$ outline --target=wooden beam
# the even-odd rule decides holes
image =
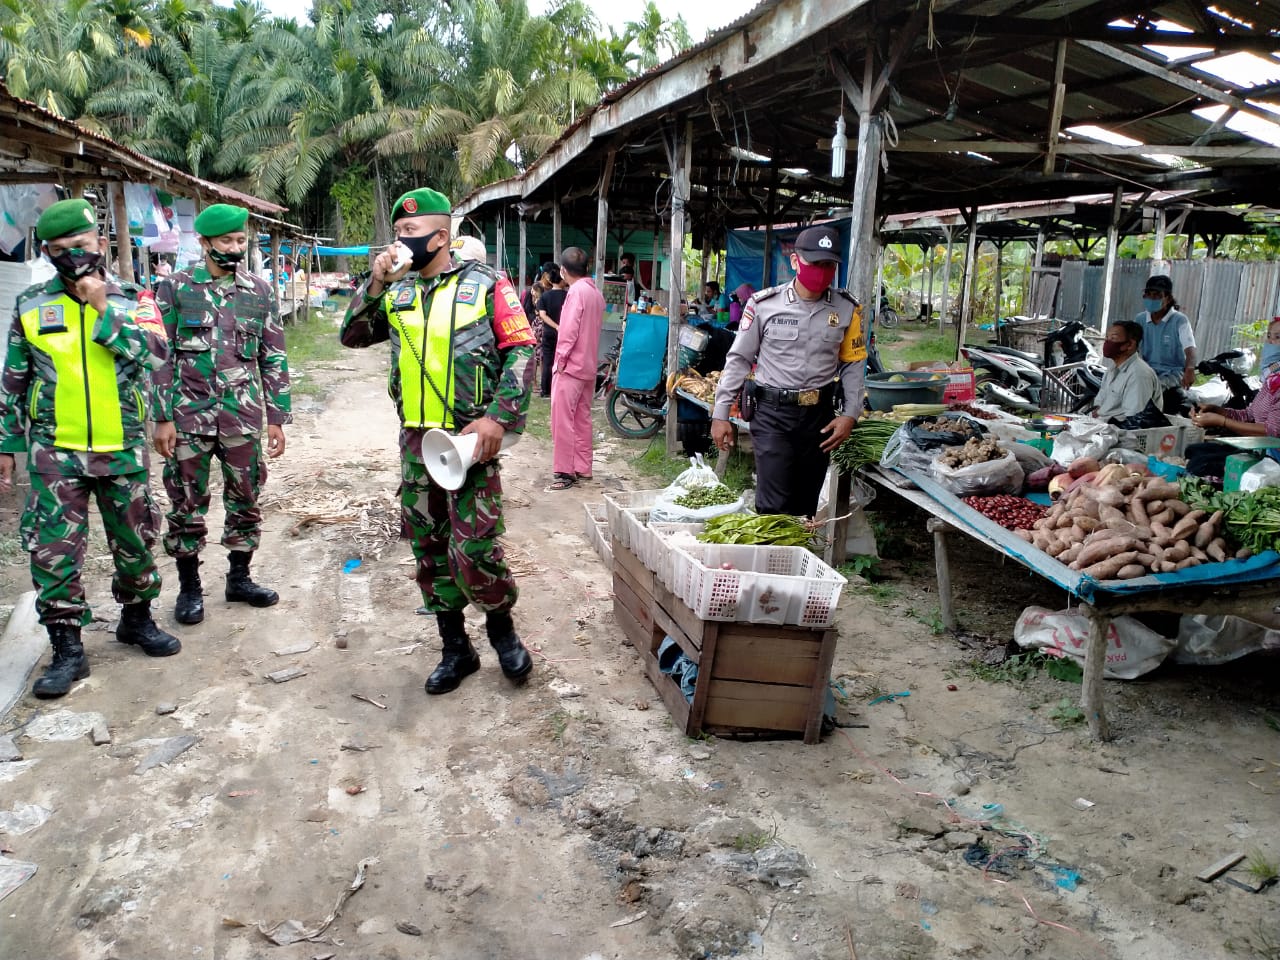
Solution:
[[[1051,110],[1046,145],[1046,153],[1043,170],[1045,175],[1051,175],[1054,171],[1056,163],[1056,155],[1066,91],[1066,87],[1063,81],[1066,56],[1066,40],[1059,40],[1056,45],[1055,56],[1054,79],[1051,91]]]
[[[1061,142],[1056,145],[1056,154],[1065,156],[1117,157],[1139,157],[1155,154],[1171,154],[1189,159],[1280,159],[1280,148],[1264,144],[1252,145],[1204,145],[1162,144],[1119,145],[1102,143]],[[904,140],[887,149],[903,153],[974,153],[987,155],[1002,154],[1039,154],[1045,152],[1044,143],[976,140],[942,141]]]
[[[1151,45],[1186,47],[1207,47],[1222,51],[1253,51],[1266,54],[1276,49],[1275,38],[1262,31],[1246,34],[1167,31],[1153,28],[1113,26],[1100,22],[1101,18],[1084,17],[1076,18],[1064,17],[1055,19],[1008,16],[974,16],[959,14],[933,13],[932,28],[935,34],[958,35],[966,37],[1000,37],[1047,41],[1064,39],[1087,42],[1140,46]]]
[[[556,263],[560,262],[562,251],[562,212],[560,199],[558,195],[552,204],[552,228],[553,258]]]
[[[527,221],[522,214],[519,219],[519,238],[518,291],[523,294],[527,279],[527,261],[528,257],[527,238]]]
[[[1123,186],[1117,186],[1114,192],[1110,219],[1107,232],[1107,247],[1104,258],[1103,287],[1099,326],[1104,335],[1109,324],[1119,240],[1119,225],[1123,208]]]
[[[667,372],[678,370],[680,307],[685,285],[685,264],[683,256],[686,225],[686,209],[690,194],[691,182],[690,178],[693,134],[693,123],[691,119],[676,123],[674,134],[671,205],[671,264],[668,303]],[[678,422],[674,403],[668,403],[666,422],[666,447],[668,455],[675,455],[677,442]]]
[[[863,89],[853,77],[849,68],[838,51],[833,51],[830,55],[831,67],[840,85],[856,110],[860,110],[865,98]]]
[[[968,207],[965,211],[968,232],[964,270],[959,304],[961,313],[958,328],[956,359],[960,358],[959,351],[964,342],[965,331],[972,318],[972,305],[974,280],[976,273],[976,265],[978,234],[977,223],[977,207]]]
[[[118,182],[112,182],[107,185],[111,204],[112,221],[116,234],[116,248],[119,278],[131,284],[134,280],[132,253],[132,243],[123,184]]]
[[[932,12],[932,5],[918,3],[904,25],[895,31],[894,40],[884,64],[870,92],[870,105],[873,110],[880,109],[893,77],[908,51],[912,49],[917,38]]]
[[[595,255],[595,276],[598,284],[604,278],[608,236],[608,197],[617,151],[615,147],[607,152],[597,190],[597,209]]]

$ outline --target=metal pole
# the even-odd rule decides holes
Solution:
[[[1042,270],[1045,241],[1044,227],[1039,227],[1037,233],[1033,265],[1029,287],[1031,308],[1028,312],[1024,303],[1024,313],[1036,313],[1036,302],[1038,291],[1043,280]]]
[[[519,248],[518,281],[517,290],[523,293],[527,278],[527,222],[522,215],[519,220]]]
[[[505,230],[505,209],[500,209],[496,219],[496,247],[494,261],[494,268],[500,273],[504,270],[505,262],[506,235]]]
[[[1003,251],[1005,243],[997,241],[996,245],[997,255],[995,281],[996,306],[994,319],[997,326],[1003,315],[1002,297],[1003,293]]]
[[[672,171],[671,256],[671,275],[668,300],[668,336],[666,369],[674,372],[677,368],[679,341],[679,311],[685,283],[685,267],[683,255],[686,209],[690,188],[693,125],[690,119],[683,124],[683,133],[677,128],[674,158],[677,165]],[[676,450],[678,426],[675,403],[669,401],[667,406],[666,429],[667,453],[672,456]]]
[[[553,260],[558,263],[560,261],[562,252],[562,214],[560,202],[558,196],[553,202],[552,213],[553,241]]]
[[[1109,323],[1117,255],[1119,239],[1118,231],[1123,201],[1123,186],[1116,186],[1114,193],[1112,211],[1106,235],[1107,247],[1105,254],[1101,311],[1099,317],[1099,329],[1105,332]]]
[[[934,269],[936,258],[936,245],[930,244],[928,251],[928,293],[929,315],[924,318],[926,322],[931,321],[932,317],[934,281]]]

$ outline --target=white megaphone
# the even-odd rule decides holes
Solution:
[[[452,491],[461,488],[468,471],[474,463],[474,454],[478,439],[478,434],[452,435],[438,428],[429,430],[423,437],[422,452],[424,462],[432,479],[444,489]],[[509,431],[505,434],[500,448],[504,450],[518,442],[519,435]]]

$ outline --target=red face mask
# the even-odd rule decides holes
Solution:
[[[797,258],[797,278],[804,287],[815,293],[824,293],[832,283],[835,277],[837,269],[837,264],[827,262],[815,264],[809,264]]]
[[[1102,352],[1104,357],[1108,359],[1115,359],[1123,350],[1125,345],[1116,341],[1105,340],[1102,345]]]

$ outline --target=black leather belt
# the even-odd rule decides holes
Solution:
[[[778,405],[816,406],[822,403],[833,403],[835,392],[835,384],[830,384],[819,389],[803,390],[792,390],[775,388],[764,384],[756,383],[756,397],[759,402],[766,402]]]

